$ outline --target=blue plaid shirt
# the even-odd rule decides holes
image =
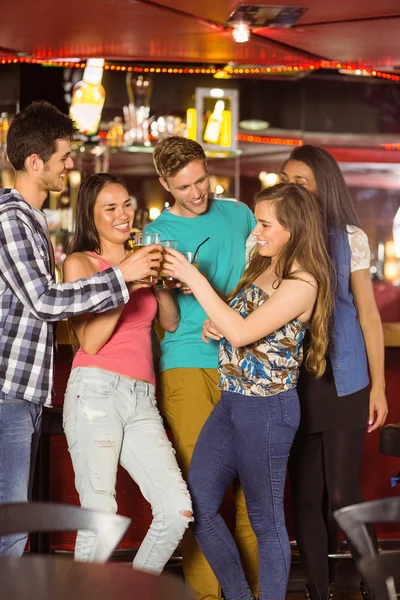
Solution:
[[[127,302],[129,294],[121,273],[118,267],[112,267],[88,279],[82,279],[72,283],[56,284],[52,276],[47,235],[35,217],[34,210],[20,195],[16,190],[0,189],[0,390],[9,397],[40,403],[50,403],[53,377],[54,355],[54,322],[82,313],[106,311]]]

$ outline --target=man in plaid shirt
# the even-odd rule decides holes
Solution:
[[[156,275],[161,259],[161,253],[150,254],[152,250],[161,248],[153,245],[144,248],[121,263],[89,278],[66,284],[56,284],[54,278],[54,255],[42,206],[49,191],[62,191],[65,173],[73,167],[70,142],[75,129],[71,119],[46,102],[35,102],[14,117],[7,138],[8,157],[16,172],[14,189],[0,189],[0,503],[27,501],[31,492],[32,477],[41,423],[42,405],[51,401],[54,355],[54,322],[81,313],[106,311],[128,302],[129,292],[125,282],[132,282],[151,274]],[[26,541],[26,534],[0,537],[0,555],[22,556]]]

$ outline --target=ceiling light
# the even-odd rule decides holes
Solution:
[[[250,35],[250,29],[247,23],[241,22],[237,24],[233,28],[232,32],[233,38],[237,43],[243,43],[249,41]]]
[[[217,88],[213,88],[211,89],[210,90],[210,96],[214,98],[220,98],[224,97],[225,93],[223,89]]]

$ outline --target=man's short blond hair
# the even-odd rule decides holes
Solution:
[[[154,164],[158,175],[166,181],[168,177],[173,177],[183,168],[193,161],[201,161],[207,168],[207,159],[203,148],[198,142],[179,136],[169,136],[159,141],[155,147],[153,158]]]

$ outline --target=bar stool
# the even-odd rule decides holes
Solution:
[[[395,424],[390,424],[383,427],[380,433],[380,444],[379,449],[381,454],[388,456],[396,457],[400,457],[400,423]],[[391,477],[391,484],[394,488],[400,481],[400,470],[395,476]]]
[[[50,444],[51,436],[56,435],[64,435],[62,424],[62,406],[54,405],[52,408],[43,406],[42,421],[42,430],[37,453],[32,494],[32,500],[38,502],[46,502],[50,501]],[[30,534],[30,552],[35,553],[50,553],[50,537],[48,533],[44,532]]]

